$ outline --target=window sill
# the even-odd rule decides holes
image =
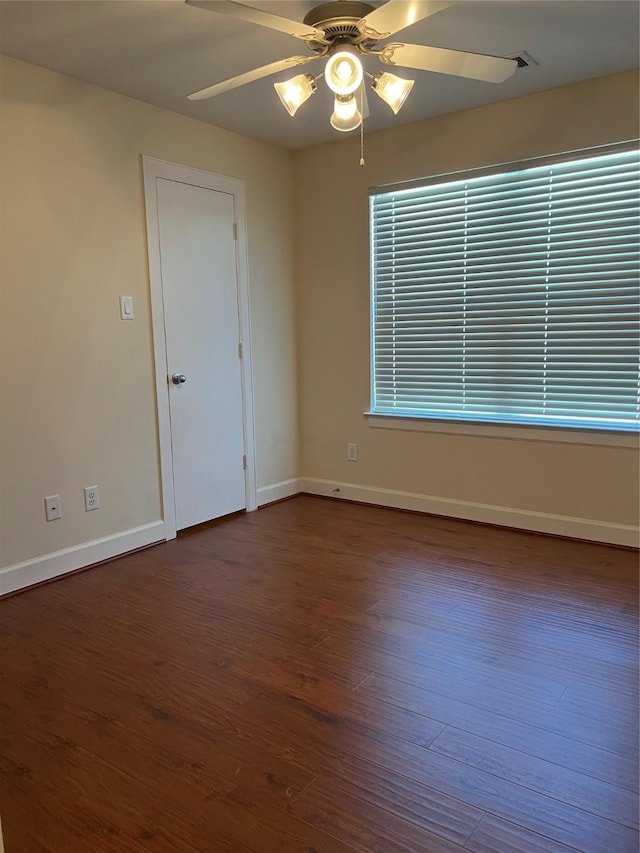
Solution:
[[[635,449],[639,448],[639,438],[638,433],[606,431],[591,429],[513,425],[492,423],[452,421],[415,417],[400,416],[370,412],[364,412],[370,428],[425,432],[449,435],[461,435],[522,441],[547,442],[559,444],[573,444]]]

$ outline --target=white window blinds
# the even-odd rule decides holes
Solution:
[[[589,427],[620,430],[637,428],[639,415],[639,158],[637,149],[518,170],[378,194],[371,196],[373,411],[378,413],[482,421]]]

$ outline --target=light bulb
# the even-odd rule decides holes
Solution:
[[[363,70],[361,62],[354,49],[350,48],[343,48],[332,55],[327,62],[324,74],[328,86],[336,95],[345,96],[351,95],[360,87],[363,77]]]
[[[348,132],[357,129],[360,125],[362,121],[362,114],[358,111],[355,97],[336,96],[334,104],[334,111],[330,120],[331,126],[336,130],[343,132]]]
[[[357,106],[356,99],[352,97],[343,98],[339,96],[334,100],[334,110],[338,118],[345,120],[353,119],[357,112]]]
[[[301,105],[307,101],[316,90],[317,86],[312,75],[299,75],[281,83],[275,83],[274,87],[283,105],[293,117]]]
[[[397,76],[387,72],[381,72],[373,78],[372,87],[378,96],[387,103],[392,110],[394,114],[397,114],[406,100],[414,84],[414,80],[408,80]]]
[[[344,84],[348,82],[351,76],[352,72],[352,63],[346,60],[341,58],[336,64],[335,68],[335,72],[340,81]]]

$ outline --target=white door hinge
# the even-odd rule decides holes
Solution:
[[[238,239],[238,228],[237,223],[233,223],[233,238],[236,242]]]
[[[242,342],[239,342],[238,345],[238,355],[241,360],[243,356],[243,349]]]
[[[245,453],[243,456],[243,470],[246,470],[247,466],[247,457]]]

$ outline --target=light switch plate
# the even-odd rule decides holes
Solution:
[[[120,301],[121,319],[126,320],[134,320],[133,301],[132,296],[120,296]]]

